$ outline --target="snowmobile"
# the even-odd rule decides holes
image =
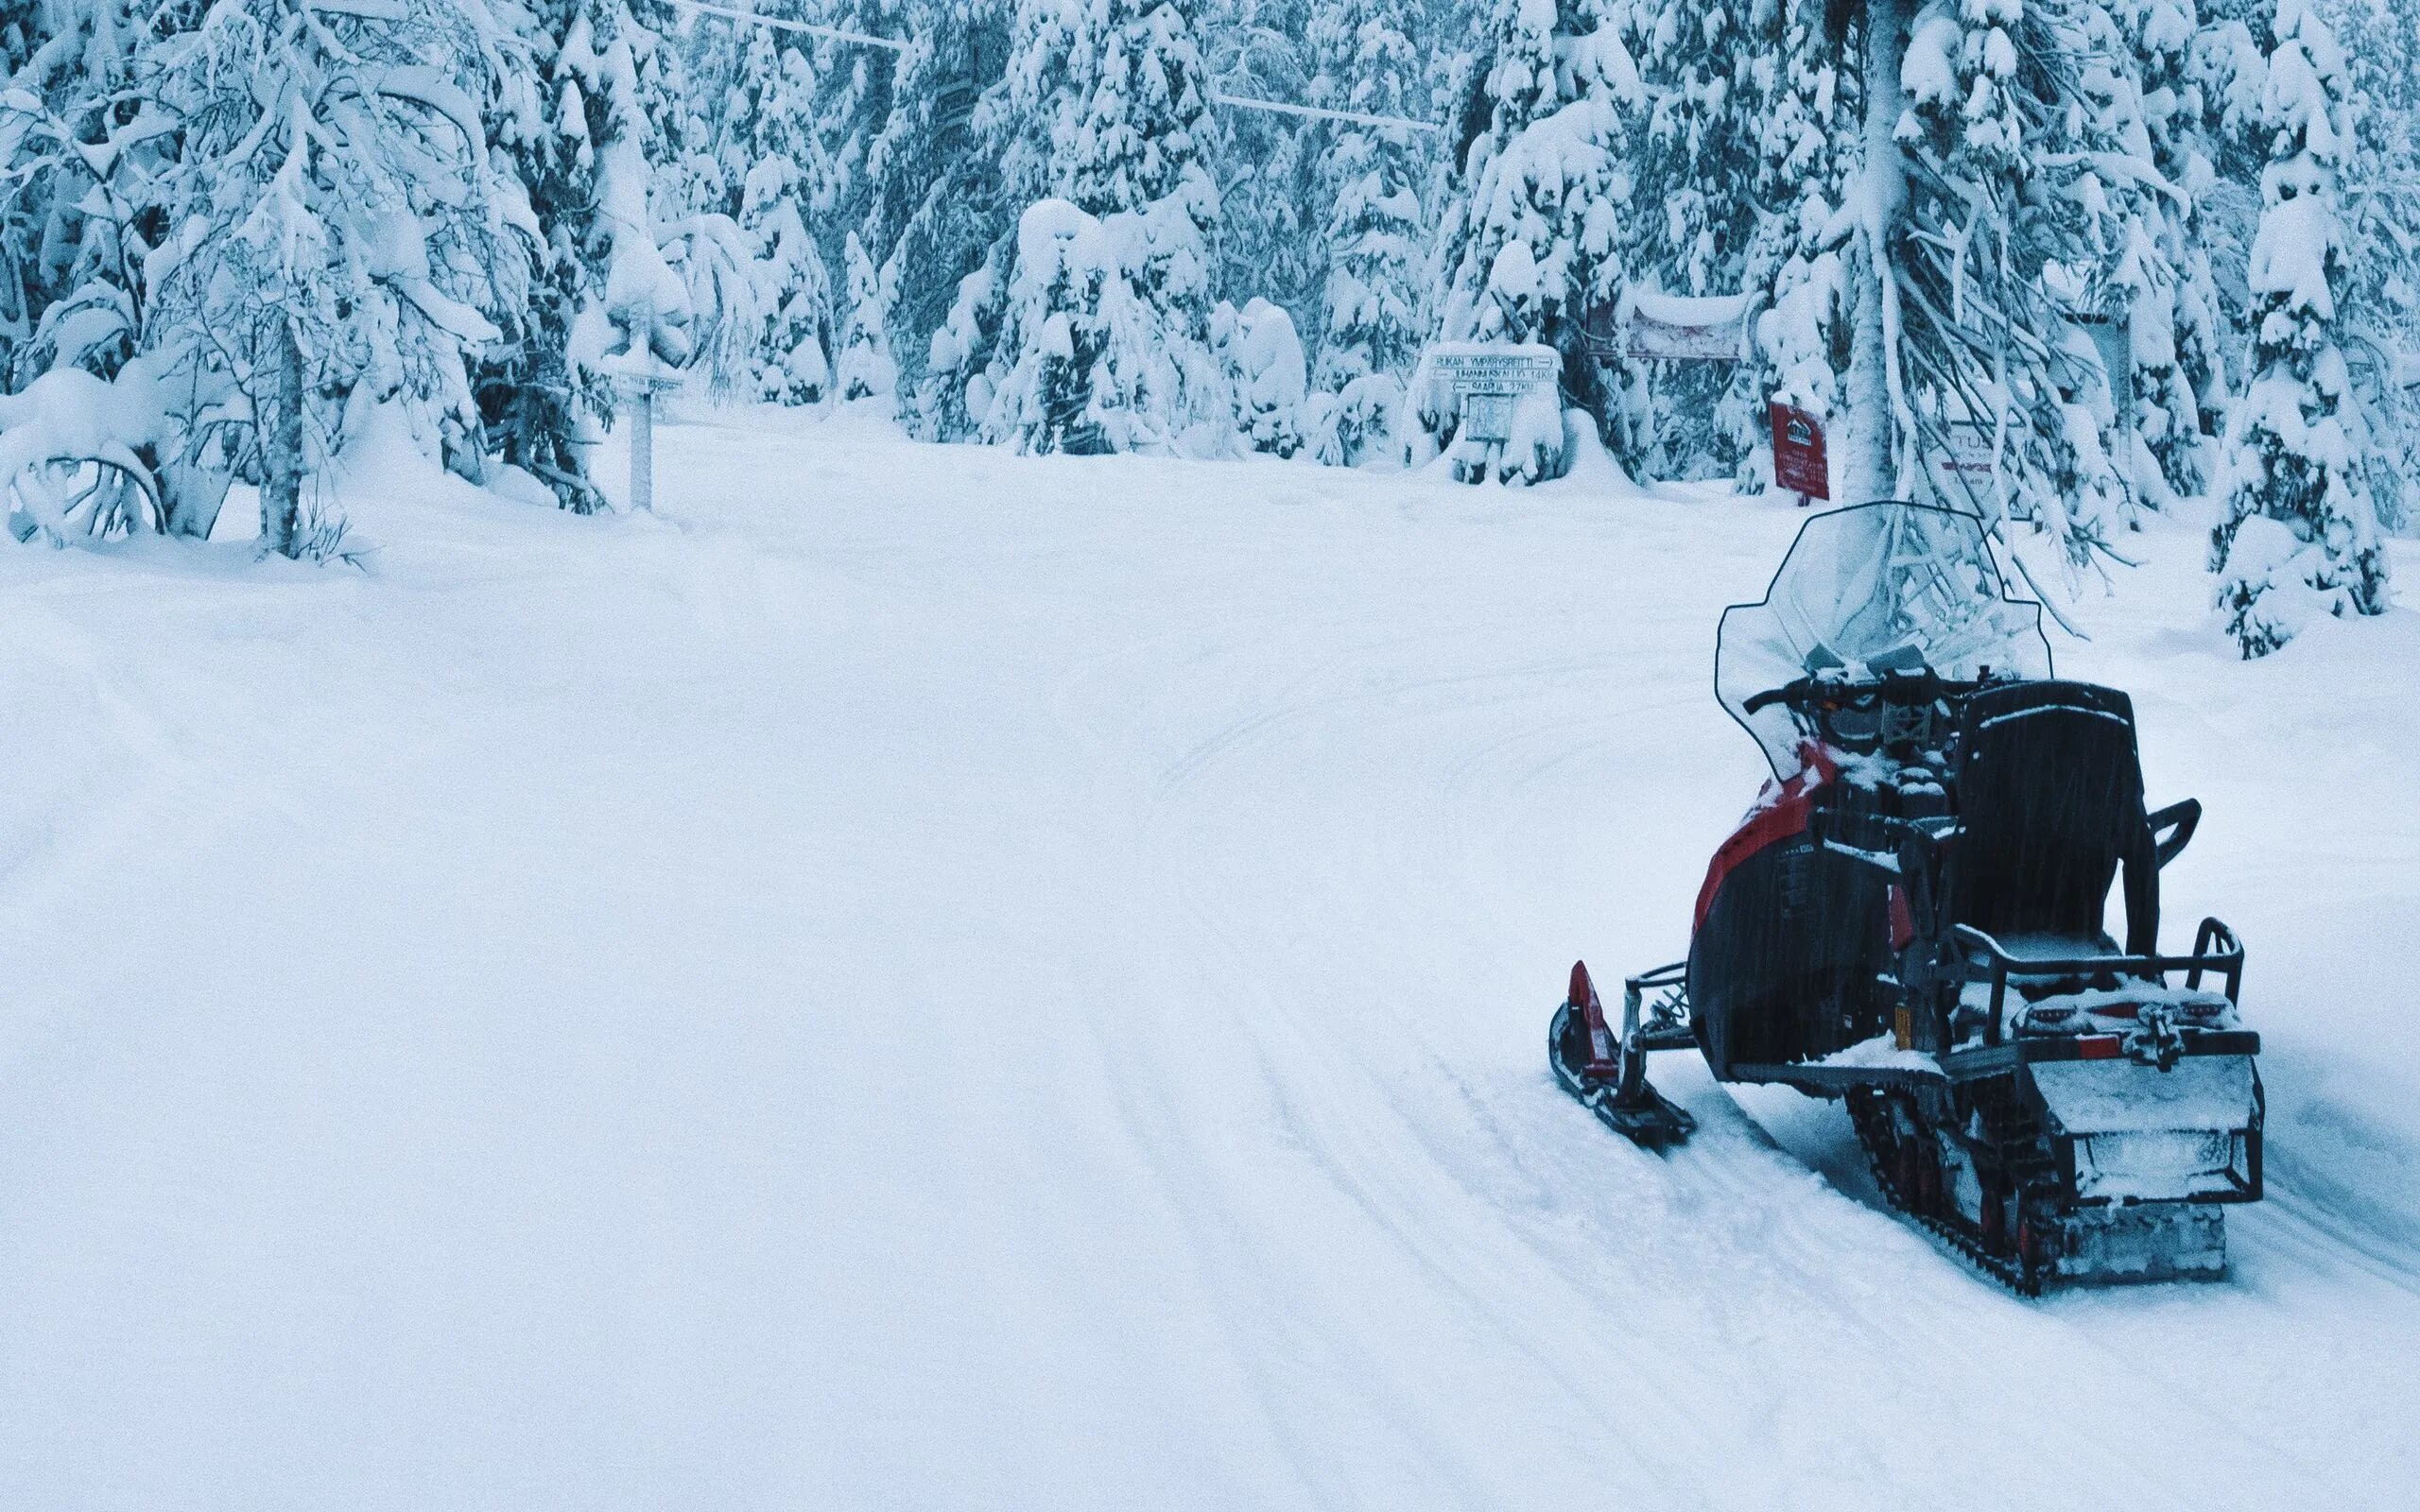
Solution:
[[[2191,799],[2147,813],[2132,703],[2123,692],[2054,677],[2039,604],[2011,596],[1975,516],[1901,501],[1837,509],[1806,520],[1762,601],[1726,610],[1718,635],[1717,698],[1762,747],[1773,774],[1741,825],[1717,849],[1697,897],[1687,959],[1627,978],[1618,1022],[1610,1018],[1584,963],[1575,965],[1548,1042],[1555,1077],[1611,1128],[1654,1150],[1686,1140],[1694,1120],[1647,1080],[1651,1056],[1695,1049],[1720,1082],[1777,1084],[1842,1102],[1886,1200],[1985,1275],[2025,1295],[2069,1284],[2221,1277],[2226,1264],[2222,1205],[2259,1199],[2264,1094],[2255,1062],[2260,1041],[2238,1017],[2244,952],[2232,929],[2206,918],[2181,956],[2159,951],[2159,872],[2192,837],[2202,810]]]

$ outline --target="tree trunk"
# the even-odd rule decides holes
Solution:
[[[302,357],[289,319],[279,319],[275,345],[269,423],[262,433],[266,479],[261,493],[261,541],[263,548],[290,558],[297,554],[303,463]]]
[[[1888,248],[1905,198],[1905,172],[1894,132],[1903,105],[1899,70],[1907,24],[1906,0],[1869,0],[1864,36],[1864,162],[1857,187],[1865,259],[1853,318],[1853,347],[1847,380],[1848,413],[1836,474],[1841,503],[1851,504],[1901,497],[1898,412],[1903,403],[1897,362],[1896,288]]]

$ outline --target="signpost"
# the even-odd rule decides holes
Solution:
[[[1945,497],[1955,498],[1959,490],[1988,516],[1991,511],[1984,502],[1994,490],[1996,469],[1995,426],[1985,421],[1957,421],[1947,424],[1945,448],[1933,454],[1927,460],[1938,480],[1937,486]],[[2024,522],[2035,518],[2034,513],[2025,508],[2023,493],[2011,501],[2012,517]]]
[[[626,369],[614,372],[613,384],[631,420],[631,507],[633,511],[652,511],[652,424],[655,395],[682,387],[683,378],[677,369],[659,367],[650,362],[645,369]]]
[[[1446,344],[1432,352],[1428,362],[1434,383],[1457,401],[1460,419],[1458,434],[1466,439],[1499,443],[1511,439],[1512,416],[1522,395],[1558,382],[1561,363],[1553,349],[1542,345],[1489,346],[1478,344]]]
[[[1801,494],[1802,503],[1817,499],[1829,500],[1825,438],[1820,419],[1809,412],[1775,401],[1769,405],[1775,486]]]

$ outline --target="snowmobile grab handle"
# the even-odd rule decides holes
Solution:
[[[2147,816],[2147,823],[2155,839],[2154,853],[2156,867],[2163,868],[2186,849],[2196,831],[2203,808],[2197,799],[2186,799]]]
[[[1954,925],[1953,937],[1961,944],[1982,955],[1990,968],[1992,988],[1989,1013],[1984,1025],[1986,1044],[2000,1042],[2003,1004],[2010,976],[2083,976],[2109,972],[2164,981],[2167,971],[2187,971],[2188,988],[2198,989],[2204,971],[2214,971],[2224,977],[2228,1002],[2238,1003],[2245,952],[2232,929],[2215,918],[2205,918],[2197,931],[2193,954],[2182,956],[2102,954],[2055,958],[2014,955],[1991,936],[1970,925]]]

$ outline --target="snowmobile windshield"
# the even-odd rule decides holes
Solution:
[[[1962,512],[1899,502],[1880,502],[1829,511],[1806,521],[1761,602],[1731,606],[1720,621],[1716,667],[1717,695],[1727,711],[1759,742],[1779,779],[1791,778],[1803,765],[1804,726],[1789,703],[1758,698],[1809,679],[1851,688],[1891,676],[1925,673],[1962,682],[1990,677],[2048,678],[2052,665],[2038,602],[2010,597],[1979,520]]]

